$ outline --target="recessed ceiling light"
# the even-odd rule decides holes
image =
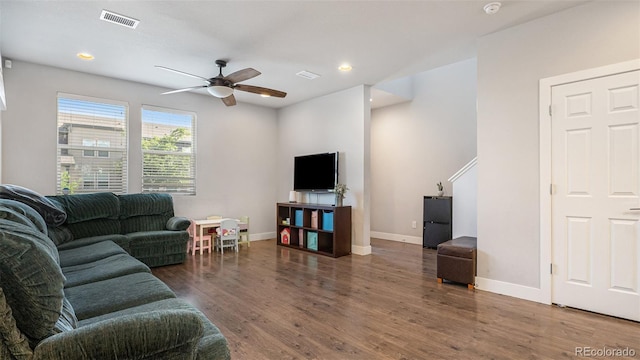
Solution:
[[[83,60],[88,60],[86,61],[94,60],[94,56],[89,53],[83,52],[77,53],[77,57]]]
[[[338,68],[340,71],[347,72],[352,70],[352,66],[350,64],[346,63],[343,64],[338,67]]]

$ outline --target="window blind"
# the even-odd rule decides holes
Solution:
[[[127,193],[127,137],[128,107],[127,103],[68,94],[59,93],[57,99],[57,193],[81,193],[102,192]]]
[[[143,105],[142,110],[142,153],[143,163],[142,192],[164,192],[191,195],[195,195],[196,154],[195,147],[195,125],[196,117],[195,113]]]

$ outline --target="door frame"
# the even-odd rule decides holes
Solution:
[[[539,135],[540,207],[540,277],[541,303],[552,304],[552,277],[550,269],[552,262],[552,208],[551,196],[552,173],[551,169],[552,163],[551,138],[552,134],[550,113],[552,100],[551,95],[552,87],[565,84],[633,71],[640,70],[640,59],[628,61],[541,79],[539,83]]]

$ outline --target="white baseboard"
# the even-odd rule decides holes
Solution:
[[[369,255],[372,253],[372,249],[370,245],[369,246],[365,246],[353,245],[352,243],[351,248],[351,253],[357,255]]]
[[[370,234],[371,238],[376,238],[380,239],[387,240],[402,242],[413,244],[417,244],[422,245],[422,238],[420,237],[405,235],[371,231]]]
[[[263,233],[250,233],[250,241],[255,241],[268,240],[275,239],[276,237],[276,232],[267,232]]]
[[[476,288],[479,290],[487,291],[535,302],[546,304],[550,304],[546,296],[544,296],[543,292],[540,288],[536,288],[507,282],[479,277],[476,277]]]

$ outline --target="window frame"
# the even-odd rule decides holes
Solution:
[[[105,192],[111,192],[119,194],[128,193],[130,152],[129,143],[130,111],[128,102],[68,93],[58,92],[56,98],[56,194],[63,194],[67,192],[62,187],[62,179],[65,173],[69,173],[70,166],[77,166],[75,159],[72,164],[62,162],[63,158],[75,158],[68,150],[74,150],[82,152],[75,156],[80,162],[80,167],[84,166],[82,160],[84,158],[90,161],[91,158],[102,161],[122,161],[121,167],[112,167],[122,171],[118,181],[114,182],[108,175],[98,174],[98,172],[91,174],[85,174],[81,172],[79,177],[75,180],[78,184],[76,193]],[[111,140],[99,139],[84,135],[79,136],[81,145],[69,144],[71,130],[73,122],[69,123],[69,128],[65,131],[61,131],[61,108],[60,103],[61,99],[73,101],[83,101],[113,106],[122,107],[122,124],[118,126],[124,134],[120,145],[116,145],[111,149]],[[85,188],[85,178],[90,175],[95,178],[95,187]],[[103,182],[96,179],[107,176],[107,187],[100,186]],[[119,160],[117,156],[112,159],[112,151],[123,154]],[[119,184],[119,188],[109,188],[110,183]],[[96,145],[86,146],[86,140],[91,141]],[[99,152],[106,152],[106,156],[99,156]],[[89,155],[85,151],[93,151],[93,156]],[[97,145],[102,142],[104,150]],[[117,124],[115,116],[113,124]],[[108,147],[103,145],[108,142]]]
[[[183,110],[145,104],[142,104],[140,111],[140,118],[141,134],[140,138],[141,170],[142,175],[140,180],[142,193],[155,193],[159,192],[168,193],[174,195],[191,196],[195,196],[197,192],[197,135],[196,129],[197,119],[197,113],[192,111]],[[166,187],[156,190],[148,188],[145,184],[145,153],[154,153],[160,155],[185,154],[182,152],[171,152],[156,150],[145,150],[142,145],[145,138],[144,129],[145,123],[151,123],[151,121],[145,121],[144,110],[150,111],[191,117],[191,128],[187,130],[191,131],[190,164],[190,170],[193,174],[189,179],[192,183],[192,191],[178,191]]]

